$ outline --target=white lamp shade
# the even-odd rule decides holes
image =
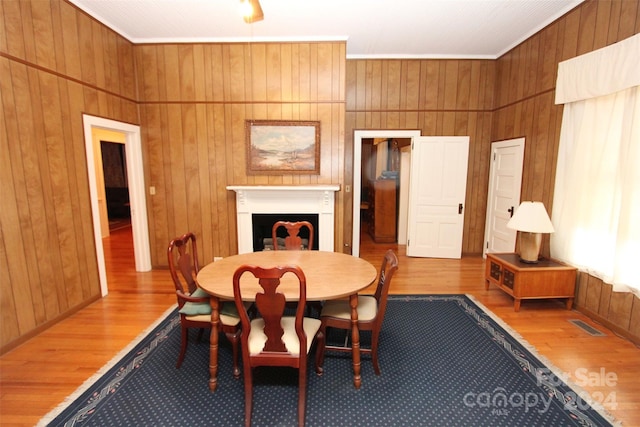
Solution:
[[[542,202],[526,201],[521,203],[521,204],[507,224],[508,228],[524,232],[541,233],[552,233],[555,231],[552,223]]]

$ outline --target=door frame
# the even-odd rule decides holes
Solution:
[[[83,123],[88,176],[94,234],[95,248],[102,297],[108,295],[108,289],[104,251],[101,233],[96,174],[94,158],[95,154],[93,144],[92,129],[97,128],[125,133],[125,150],[130,198],[130,205],[135,264],[136,271],[140,272],[151,271],[150,247],[142,155],[140,126],[94,116],[83,114]]]
[[[360,244],[360,227],[361,229],[360,216],[361,182],[362,140],[368,138],[412,138],[416,136],[420,136],[420,130],[354,130],[353,151],[353,176],[352,193],[353,201],[352,224],[352,255],[359,258]]]

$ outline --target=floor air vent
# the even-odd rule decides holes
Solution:
[[[589,334],[589,335],[594,336],[606,336],[606,334],[594,328],[588,324],[581,320],[575,319],[571,319],[573,320],[569,320],[569,321]]]

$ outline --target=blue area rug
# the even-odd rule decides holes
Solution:
[[[376,376],[368,356],[363,354],[361,390],[353,388],[351,356],[341,353],[327,353],[323,377],[316,376],[312,361],[309,368],[306,426],[607,426],[611,424],[605,413],[595,409],[579,397],[580,391],[564,383],[495,316],[465,295],[390,296],[379,348],[382,375]],[[241,426],[244,421],[243,381],[232,378],[230,344],[221,334],[218,388],[213,394],[208,389],[208,337],[196,344],[194,331],[182,369],[175,368],[180,338],[179,318],[174,310],[128,352],[97,378],[92,379],[72,398],[44,418],[39,424],[57,426],[152,426]],[[255,371],[253,426],[295,426],[297,422],[297,371],[286,368],[260,368]],[[344,340],[346,336],[342,332],[330,334],[329,340]],[[361,344],[366,345],[370,336],[363,331]]]

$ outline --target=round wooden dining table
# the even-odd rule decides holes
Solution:
[[[343,253],[323,251],[262,251],[230,256],[209,264],[202,268],[197,275],[198,286],[211,295],[212,321],[210,348],[210,373],[209,387],[212,392],[217,388],[219,299],[234,300],[233,285],[233,275],[241,265],[253,265],[267,268],[276,266],[293,265],[299,266],[305,274],[307,287],[306,293],[307,301],[320,301],[345,297],[349,297],[351,310],[352,356],[355,388],[361,387],[360,365],[360,349],[357,308],[357,293],[372,284],[377,276],[376,268],[366,260]],[[297,281],[286,276],[282,280],[279,291],[284,293],[287,300],[297,300],[299,291]],[[262,290],[256,284],[254,289],[243,289],[243,293],[253,296]]]

